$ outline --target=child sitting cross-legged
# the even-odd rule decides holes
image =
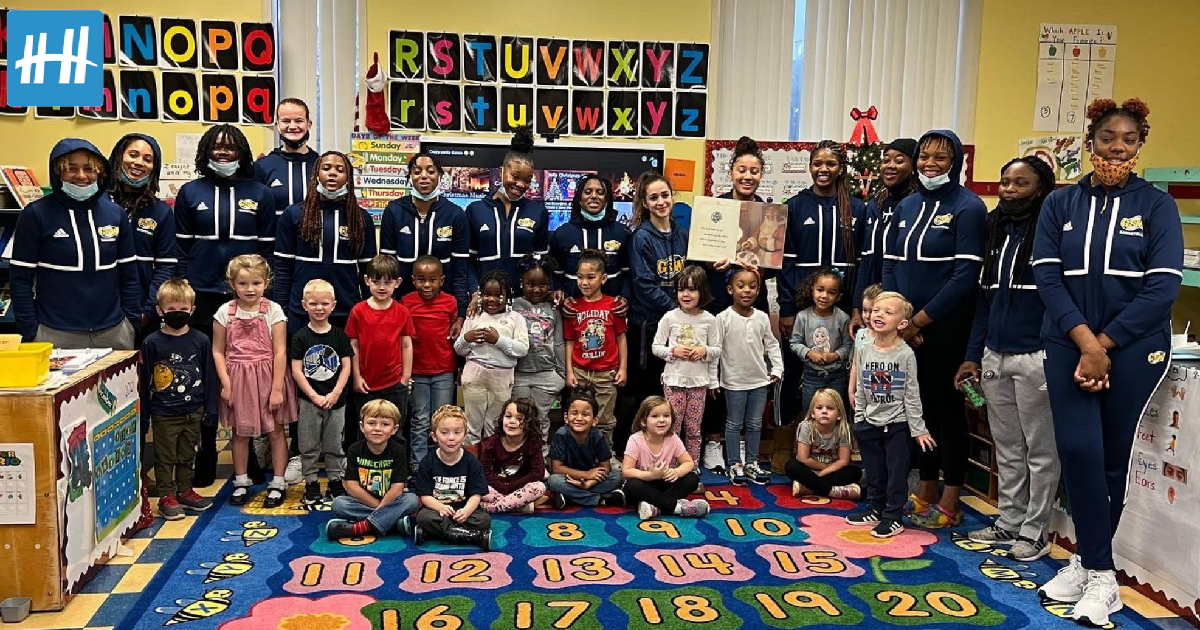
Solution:
[[[491,513],[512,512],[534,513],[535,506],[534,502],[545,494],[545,467],[538,410],[533,401],[527,398],[513,398],[505,405],[503,414],[497,419],[493,435],[483,440],[481,450],[481,461],[488,484],[488,494],[481,499],[485,510]]]
[[[487,479],[478,459],[463,448],[467,433],[467,417],[461,408],[446,404],[434,413],[431,422],[433,438],[438,447],[429,452],[418,467],[414,485],[422,506],[416,515],[417,526],[414,531],[414,543],[419,546],[429,537],[453,544],[477,545],[484,551],[489,550],[491,538],[491,517],[480,505],[482,497],[488,493]]]
[[[564,424],[555,434],[550,447],[552,474],[546,481],[546,487],[556,493],[555,506],[561,510],[569,501],[583,506],[612,505],[620,506],[625,504],[624,494],[620,488],[622,479],[620,471],[613,470],[611,464],[612,453],[601,431],[596,428],[599,407],[594,388],[586,383],[573,389],[565,407]]]
[[[408,533],[401,520],[417,508],[417,497],[411,493],[405,493],[405,481],[409,474],[408,456],[402,440],[393,440],[401,421],[400,410],[392,403],[384,399],[374,399],[365,404],[360,411],[360,428],[364,437],[350,446],[346,452],[346,468],[343,483],[345,494],[333,499],[332,510],[337,517],[326,523],[326,537],[331,540],[369,535],[382,536],[390,533],[398,524],[402,533]]]
[[[637,502],[639,517],[644,520],[661,515],[673,515],[699,518],[708,514],[710,507],[707,501],[685,499],[699,486],[699,477],[695,471],[695,462],[674,430],[673,408],[664,397],[651,396],[642,403],[636,415],[623,459],[622,472],[626,480],[624,490],[627,500],[632,504]]]

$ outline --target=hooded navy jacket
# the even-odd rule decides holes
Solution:
[[[981,280],[981,286],[965,359],[980,364],[985,347],[995,352],[1005,354],[1024,354],[1043,349],[1041,333],[1045,307],[1036,287],[1031,260],[1024,261],[1024,266],[1020,273],[1016,272],[1015,257],[1024,237],[1027,222],[1033,219],[1005,225],[1006,237],[998,251],[991,253],[997,258],[994,272]]]
[[[522,257],[530,252],[545,254],[549,252],[548,214],[543,204],[523,197],[512,204],[511,217],[506,217],[503,202],[493,197],[473,201],[466,209],[470,235],[470,254],[474,261],[468,268],[468,293],[475,291],[483,274],[494,269],[503,269],[509,274],[515,287],[519,282],[520,276],[518,264]]]
[[[954,147],[954,155],[949,174],[949,182],[933,191],[923,186],[900,202],[892,218],[893,226],[884,245],[883,282],[885,290],[901,292],[912,304],[914,315],[923,310],[932,321],[937,322],[967,304],[973,303],[977,292],[986,241],[986,208],[978,196],[959,184],[964,158],[962,144],[956,135],[948,130],[933,130],[923,135],[919,142],[936,135],[949,139]]]
[[[861,308],[863,294],[868,286],[882,282],[883,254],[884,245],[894,225],[893,217],[897,206],[902,199],[889,195],[882,204],[873,199],[867,203],[865,214],[866,223],[862,235],[862,243],[855,285],[852,298],[852,308]]]
[[[352,307],[362,300],[365,294],[362,278],[365,266],[376,254],[376,243],[374,223],[368,212],[360,207],[350,210],[361,213],[364,224],[362,250],[353,252],[347,228],[348,220],[344,200],[327,200],[322,198],[320,205],[323,224],[320,243],[314,246],[301,238],[299,233],[303,210],[302,204],[298,203],[288,207],[279,218],[275,242],[274,300],[283,306],[290,315],[304,318],[305,314],[302,304],[304,286],[311,280],[324,279],[334,287],[336,305],[333,315],[348,316]]]
[[[606,253],[606,267],[607,279],[601,290],[604,295],[628,297],[628,277],[630,272],[629,253],[630,230],[617,219],[616,209],[609,207],[604,217],[597,221],[588,220],[578,209],[573,209],[570,221],[559,226],[550,237],[550,254],[558,267],[556,274],[559,287],[569,297],[581,296],[576,280],[579,257],[584,249],[596,249]]]
[[[1086,323],[1095,334],[1105,333],[1120,347],[1171,328],[1170,308],[1178,294],[1182,279],[1183,237],[1177,205],[1170,196],[1132,173],[1125,185],[1110,192],[1091,183],[1091,177],[1084,177],[1078,184],[1053,191],[1043,204],[1034,244],[1034,273],[1046,307],[1042,331],[1044,341],[1073,346],[1067,331]]]
[[[406,195],[388,203],[384,211],[380,228],[379,252],[398,258],[402,281],[397,293],[401,297],[415,289],[412,280],[413,263],[422,255],[432,255],[442,262],[445,281],[444,290],[456,298],[460,315],[464,318],[469,300],[468,273],[470,250],[470,230],[466,216],[460,207],[440,196],[431,204],[428,215],[422,220],[411,195]]]
[[[176,198],[174,207],[180,258],[177,275],[187,279],[197,292],[222,293],[231,292],[225,277],[226,267],[230,259],[240,254],[259,253],[272,263],[275,246],[276,218],[274,198],[266,186],[252,179],[225,179],[207,175],[182,185]]]
[[[136,216],[128,216],[133,230],[139,285],[142,295],[142,313],[151,318],[157,317],[157,292],[162,283],[171,278],[175,273],[179,260],[174,214],[169,205],[157,198],[153,203],[138,210]],[[116,200],[121,194],[116,174],[122,167],[122,156],[118,151],[130,137],[146,141],[153,150],[155,157],[150,183],[158,182],[161,170],[162,152],[154,137],[138,133],[131,133],[120,139],[114,147],[109,163],[113,177],[112,197]]]
[[[855,264],[850,261],[851,253],[847,251],[841,235],[840,214],[836,205],[838,200],[836,195],[828,197],[818,195],[812,187],[788,199],[788,221],[783,263],[777,282],[780,317],[794,317],[799,310],[796,303],[796,293],[807,275],[821,266],[834,267],[848,273]],[[856,250],[861,248],[865,209],[862,200],[851,197],[852,243]],[[849,291],[851,287],[844,287],[843,292]]]
[[[675,276],[684,268],[687,251],[688,233],[672,220],[670,233],[663,233],[648,220],[636,228],[631,235],[629,256],[632,278],[630,292],[630,324],[656,324],[668,312],[676,307],[674,284]]]
[[[319,154],[311,149],[303,153],[286,152],[278,148],[254,162],[254,179],[266,186],[272,194],[277,216],[292,205],[302,202],[306,196],[309,180],[316,171]]]
[[[12,306],[17,325],[24,339],[30,340],[36,335],[39,324],[58,330],[77,332],[100,331],[117,325],[126,317],[137,329],[141,313],[141,294],[135,262],[134,235],[123,209],[111,200],[107,192],[110,173],[105,172],[97,180],[98,192],[85,201],[77,201],[62,192],[62,179],[53,167],[56,159],[78,150],[90,151],[102,164],[107,161],[95,146],[83,139],[68,138],[58,141],[50,153],[49,179],[53,193],[28,205],[18,216],[9,260]]]

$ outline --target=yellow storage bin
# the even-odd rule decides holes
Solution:
[[[0,387],[33,387],[39,385],[48,377],[50,366],[50,357],[53,344],[48,342],[36,342],[32,343],[21,343],[16,351],[0,352]]]

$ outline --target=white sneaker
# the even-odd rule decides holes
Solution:
[[[1088,570],[1082,597],[1074,606],[1072,618],[1077,621],[1099,627],[1109,624],[1109,615],[1123,609],[1123,604],[1120,598],[1119,586],[1115,578],[1115,572],[1111,570]]]
[[[1073,603],[1080,601],[1084,593],[1084,588],[1088,581],[1088,571],[1082,567],[1079,555],[1072,555],[1066,566],[1059,570],[1055,576],[1038,590],[1040,596],[1060,602]]]
[[[714,472],[720,471],[724,469],[724,461],[720,442],[713,441],[709,441],[705,443],[702,455],[702,466],[707,469]]]
[[[300,457],[296,456],[289,459],[285,472],[284,477],[285,482],[289,485],[295,485],[304,481]]]

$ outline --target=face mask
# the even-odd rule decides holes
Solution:
[[[1090,158],[1093,169],[1093,176],[1101,185],[1111,187],[1117,185],[1129,175],[1137,164],[1140,154],[1136,154],[1128,160],[1118,164],[1111,164],[1105,159],[1093,153]]]
[[[501,186],[498,190],[498,192],[502,198],[511,203],[517,201],[509,196],[504,186]]]
[[[215,160],[210,159],[208,163],[209,168],[215,173],[221,177],[227,178],[230,177],[236,173],[240,165],[239,161],[220,162]]]
[[[422,193],[415,189],[416,188],[411,189],[411,195],[415,198],[424,201],[434,201],[440,194],[440,190],[436,187],[427,194]]]
[[[129,177],[123,168],[118,170],[118,179],[124,184],[133,188],[142,188],[147,185],[152,175],[148,174],[140,178],[134,179]]]
[[[304,135],[300,139],[293,141],[280,134],[280,138],[284,145],[290,149],[295,150],[305,145],[309,139],[310,133],[306,131]]]
[[[169,311],[162,314],[163,322],[170,328],[178,330],[190,324],[192,315],[187,311]]]
[[[317,190],[321,195],[327,199],[332,200],[343,198],[347,193],[347,185],[343,184],[340,188],[333,190],[329,190],[323,185],[318,185]]]
[[[918,173],[920,183],[928,190],[935,190],[949,183],[951,179],[948,172],[931,178],[922,173]]]
[[[594,214],[587,211],[581,208],[581,213],[583,217],[590,221],[598,221],[603,219],[607,213],[607,209],[602,210],[599,212]]]
[[[1022,220],[1028,217],[1033,209],[1036,200],[1034,196],[1025,198],[1015,199],[1008,200],[1001,198],[996,209],[1009,219],[1016,221]]]
[[[83,201],[92,197],[98,192],[98,185],[95,181],[87,186],[80,186],[64,181],[62,184],[62,191],[72,198],[78,201]]]

